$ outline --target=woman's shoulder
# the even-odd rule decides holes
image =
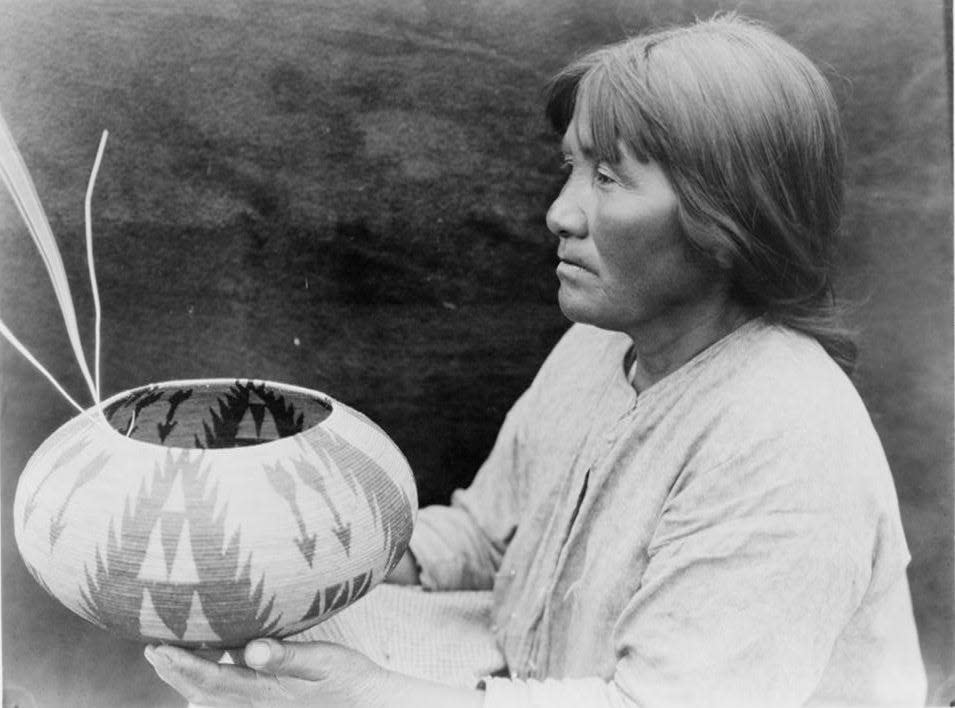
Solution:
[[[698,404],[706,412],[715,443],[789,458],[793,464],[821,477],[832,475],[829,482],[850,484],[872,476],[887,477],[888,468],[883,449],[867,408],[851,380],[812,337],[783,326],[762,323],[750,329],[726,356],[701,378],[702,400]]]
[[[722,378],[722,386],[713,383],[712,398],[701,405],[708,408],[688,469],[704,484],[765,491],[768,506],[781,510],[803,509],[811,512],[818,523],[840,528],[841,539],[854,538],[867,553],[876,532],[898,565],[907,558],[893,477],[880,438],[865,404],[851,380],[814,338],[780,325],[764,324],[751,332],[732,364],[723,372],[713,372],[712,381]]]
[[[785,326],[765,322],[757,326],[739,348],[736,362],[730,364],[737,376],[730,377],[733,385],[726,392],[727,398],[743,415],[747,412],[790,424],[802,419],[807,426],[814,421],[819,425],[831,425],[839,427],[840,421],[849,424],[870,421],[865,406],[849,377],[814,338]]]

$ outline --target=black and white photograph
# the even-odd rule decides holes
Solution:
[[[3,708],[203,708],[217,706],[325,706],[365,708],[620,708],[955,705],[955,423],[952,0],[0,0],[0,682]]]

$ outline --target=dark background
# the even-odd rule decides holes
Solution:
[[[549,75],[579,51],[648,27],[735,8],[765,21],[825,67],[843,109],[850,149],[842,290],[859,302],[852,321],[862,330],[862,359],[856,379],[885,445],[894,472],[913,558],[910,575],[923,648],[933,691],[953,668],[952,307],[952,197],[949,101],[943,3],[935,0],[753,0],[741,2],[638,0],[336,0],[302,2],[0,2],[0,107],[21,147],[64,254],[88,351],[92,351],[92,308],[84,261],[83,196],[101,130],[111,133],[94,200],[95,249],[103,308],[103,395],[164,378],[252,376],[318,388],[368,414],[394,436],[416,471],[422,504],[445,501],[453,487],[466,484],[487,451],[505,412],[566,326],[556,306],[555,246],[542,221],[560,182],[556,144],[540,116],[540,90]],[[1,345],[3,676],[11,705],[30,693],[41,706],[167,706],[181,703],[153,675],[136,644],[114,639],[64,610],[32,581],[16,553],[9,513],[18,476],[31,452],[73,411],[15,351]],[[9,199],[0,198],[0,304],[3,319],[78,398],[84,391],[42,263]]]

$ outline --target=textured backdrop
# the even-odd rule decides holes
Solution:
[[[924,652],[934,687],[953,666],[952,471],[952,269],[951,174],[943,7],[934,0],[681,0],[326,0],[318,2],[35,2],[0,0],[0,107],[20,144],[63,251],[89,350],[92,310],[83,257],[82,199],[101,130],[111,131],[94,203],[95,246],[103,308],[103,391],[108,394],[155,380],[213,376],[266,378],[321,389],[367,413],[394,437],[415,468],[422,503],[441,501],[473,475],[507,409],[567,324],[556,308],[555,245],[542,220],[561,182],[556,144],[540,116],[540,90],[547,77],[577,52],[646,27],[735,7],[766,22],[825,66],[843,108],[850,149],[842,290],[857,299],[863,351],[857,381],[883,439],[896,477],[913,558],[910,573]],[[141,646],[114,639],[62,609],[29,578],[15,550],[9,516],[16,480],[31,451],[72,411],[14,351],[2,344],[0,424],[2,472],[3,678],[12,698],[27,690],[43,705],[178,705],[141,658]],[[47,278],[11,202],[0,197],[0,306],[2,317],[77,397],[84,393]]]

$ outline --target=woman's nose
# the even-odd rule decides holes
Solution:
[[[562,238],[584,237],[587,232],[587,226],[586,215],[577,200],[573,198],[573,190],[567,184],[551,205],[546,214],[546,223],[549,230],[555,235]]]

